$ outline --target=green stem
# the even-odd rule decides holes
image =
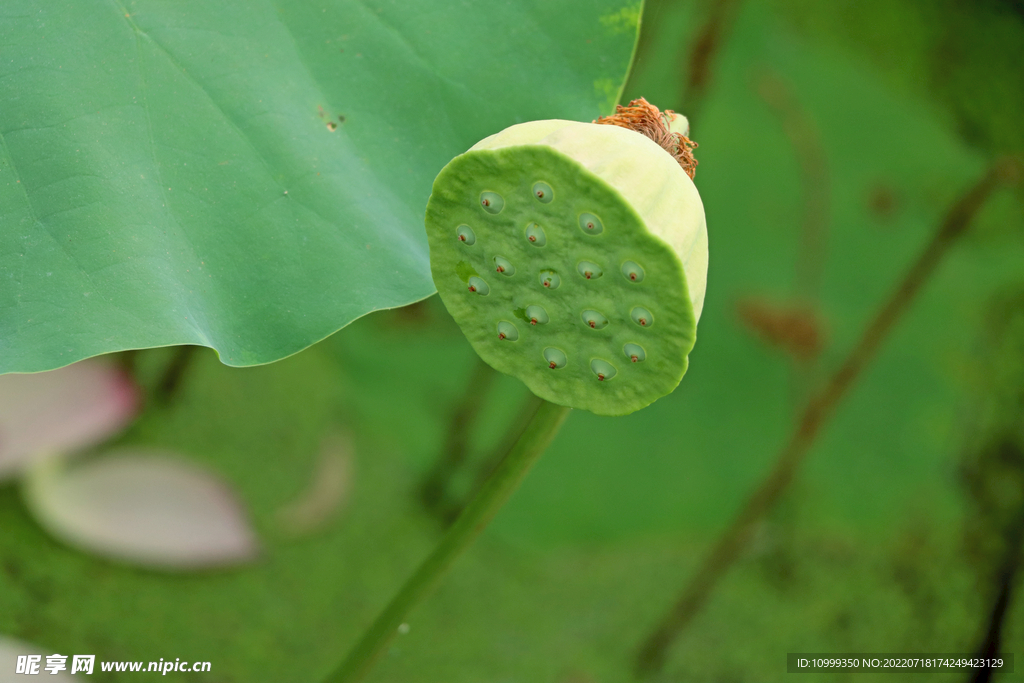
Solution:
[[[543,400],[539,406],[530,424],[476,496],[459,517],[433,552],[407,581],[338,668],[325,679],[325,683],[357,683],[363,680],[376,661],[384,652],[411,610],[434,589],[462,552],[472,544],[523,480],[530,469],[557,434],[570,409]]]

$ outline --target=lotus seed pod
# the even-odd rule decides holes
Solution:
[[[516,125],[485,139],[449,163],[436,178],[425,214],[433,277],[442,300],[479,355],[494,368],[521,379],[534,393],[548,401],[605,415],[626,415],[673,391],[685,373],[704,299],[708,258],[707,232],[702,202],[691,179],[672,155],[645,135],[623,127],[549,119]],[[685,131],[686,117],[666,117],[672,131]]]

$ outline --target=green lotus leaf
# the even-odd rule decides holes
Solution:
[[[538,2],[390,3],[379,0],[306,0],[290,3],[180,0],[68,0],[49,2],[10,0],[0,7],[0,98],[0,372],[46,370],[109,351],[176,344],[212,346],[228,366],[267,363],[295,353],[370,311],[403,305],[433,294],[422,215],[433,179],[443,164],[477,140],[518,121],[556,117],[586,121],[609,111],[619,95],[635,42],[640,6],[635,0]]]

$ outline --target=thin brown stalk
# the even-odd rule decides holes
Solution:
[[[830,180],[827,160],[818,129],[813,119],[801,105],[791,87],[775,71],[765,71],[758,80],[756,86],[758,93],[779,118],[782,128],[792,147],[799,166],[804,198],[804,207],[796,267],[797,296],[808,301],[818,300],[823,279],[830,209]]]
[[[442,503],[446,496],[446,490],[451,479],[465,461],[468,450],[468,440],[471,427],[476,419],[485,397],[496,376],[496,372],[477,356],[466,389],[452,413],[444,446],[433,466],[424,479],[420,487],[420,499],[425,508],[431,513],[443,515]]]
[[[998,579],[998,590],[991,607],[984,638],[976,650],[976,657],[988,661],[998,658],[1003,643],[1007,616],[1012,606],[1021,563],[1021,545],[1024,538],[1024,521],[1019,514],[1018,519],[1008,534],[1007,547]],[[975,670],[968,678],[969,683],[990,683],[997,672],[990,664]]]
[[[1014,162],[999,162],[951,207],[937,231],[868,326],[845,360],[820,391],[815,394],[805,406],[788,441],[781,450],[772,469],[752,493],[741,510],[717,541],[671,609],[640,647],[634,665],[639,676],[658,672],[664,665],[669,648],[706,603],[717,583],[731,567],[748,544],[756,524],[777,502],[790,483],[824,424],[833,416],[840,401],[876,354],[880,346],[949,250],[966,231],[972,219],[996,187],[1015,178],[1019,168]]]
[[[449,502],[444,506],[439,505],[438,515],[447,524],[453,523],[469,503],[483,487],[488,479],[498,467],[502,459],[526,430],[544,401],[528,390],[516,416],[502,438],[488,456],[480,463],[470,493],[462,499]]]
[[[713,78],[714,61],[739,13],[741,0],[712,0],[708,18],[685,56],[684,107],[691,121],[698,117]]]
[[[154,397],[157,404],[165,406],[169,405],[177,395],[182,385],[182,381],[196,355],[199,347],[194,345],[183,345],[174,347],[173,355],[163,372],[154,391]]]
[[[815,313],[820,307],[820,296],[826,260],[831,188],[827,158],[815,120],[802,105],[792,87],[774,70],[766,69],[756,80],[756,91],[778,117],[799,166],[804,205],[795,266],[795,280],[797,303]],[[793,355],[794,362],[791,367],[791,386],[794,415],[807,400],[811,387],[817,384],[819,377],[818,354]]]
[[[139,350],[137,349],[128,349],[116,355],[117,361],[123,371],[133,378],[135,375]]]

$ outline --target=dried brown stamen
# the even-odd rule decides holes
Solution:
[[[677,115],[673,110],[661,111],[642,97],[631,102],[628,106],[616,105],[616,113],[610,116],[600,117],[592,122],[599,124],[614,125],[636,131],[648,137],[672,155],[691,179],[694,178],[697,161],[692,152],[698,145],[683,134],[670,130],[670,125]]]

